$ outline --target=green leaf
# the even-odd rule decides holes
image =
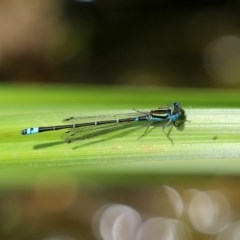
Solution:
[[[171,174],[239,174],[240,170],[240,109],[236,108],[239,103],[237,91],[224,91],[180,89],[160,89],[124,88],[68,86],[17,86],[3,86],[0,90],[1,99],[0,138],[0,161],[2,172],[0,178],[8,179],[8,170],[16,172],[31,168],[23,178],[30,179],[39,171],[65,172],[83,175],[88,174],[154,173]],[[188,121],[183,131],[179,131],[174,128],[171,134],[174,145],[168,140],[161,127],[155,127],[146,137],[141,137],[145,129],[145,125],[135,128],[122,129],[102,135],[68,144],[61,139],[64,130],[43,133],[27,136],[21,135],[21,130],[28,127],[56,125],[62,124],[61,120],[70,116],[83,116],[130,112],[134,108],[148,110],[169,104],[176,100],[180,101],[187,114]]]

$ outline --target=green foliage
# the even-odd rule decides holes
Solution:
[[[28,179],[39,171],[48,170],[56,172],[62,172],[75,173],[79,175],[90,174],[146,173],[179,174],[239,174],[240,164],[240,150],[239,146],[240,136],[240,113],[238,92],[234,91],[225,91],[182,89],[158,89],[94,87],[70,86],[1,86],[0,93],[1,97],[0,140],[0,159],[1,169],[0,180],[9,179],[8,170],[27,173],[22,179]],[[155,128],[145,137],[140,137],[145,129],[145,125],[134,129],[119,130],[92,138],[75,142],[70,144],[65,143],[61,138],[64,131],[47,132],[29,136],[20,135],[23,128],[30,127],[61,124],[61,120],[70,116],[81,116],[128,112],[133,108],[142,109],[151,109],[171,103],[176,100],[181,102],[186,112],[188,121],[183,132],[175,129],[170,133],[175,145],[168,140],[160,128]],[[29,168],[33,171],[24,171]]]

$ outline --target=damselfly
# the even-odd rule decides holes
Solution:
[[[146,122],[147,123],[145,131],[143,134],[143,136],[147,134],[150,126],[161,124],[164,133],[171,142],[174,143],[170,137],[170,133],[174,125],[178,130],[183,130],[185,125],[186,119],[185,111],[181,108],[180,103],[174,102],[171,107],[166,107],[148,111],[139,111],[137,110],[133,113],[114,115],[115,116],[104,115],[96,117],[87,117],[91,120],[86,121],[87,118],[75,117],[70,117],[62,121],[70,124],[52,126],[36,127],[32,127],[24,129],[21,133],[24,135],[29,135],[47,131],[51,131],[65,129],[69,129],[63,136],[64,140],[69,143],[73,141],[89,137],[94,136],[95,132],[102,133],[110,131],[117,126],[121,126],[123,127],[142,122]],[[166,127],[170,127],[168,132],[166,134],[165,129]]]

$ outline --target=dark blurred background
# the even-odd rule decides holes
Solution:
[[[240,2],[231,0],[206,0],[196,1],[174,0],[46,0],[1,0],[0,5],[0,81],[5,82],[27,82],[107,84],[153,85],[166,86],[197,87],[240,87],[240,16],[239,12]]]

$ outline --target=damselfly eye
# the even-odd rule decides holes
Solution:
[[[185,112],[184,110],[180,108],[179,113],[179,118],[178,120],[174,122],[174,126],[179,130],[183,130],[185,126],[186,117]]]

